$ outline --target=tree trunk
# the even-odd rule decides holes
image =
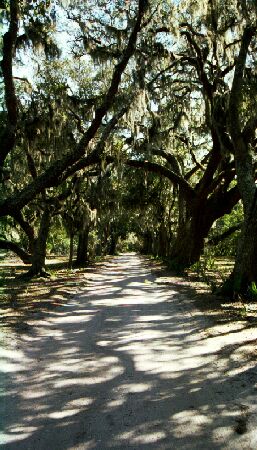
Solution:
[[[34,246],[34,252],[32,256],[32,264],[30,269],[27,275],[30,276],[41,276],[45,277],[48,276],[45,267],[46,252],[46,248],[47,240],[49,232],[51,220],[51,211],[47,208],[43,213],[37,238],[36,238]]]
[[[109,253],[108,251],[109,255],[114,255],[116,254],[116,250],[118,239],[118,237],[116,233],[114,232],[112,232],[110,238]]]
[[[153,239],[152,234],[148,229],[143,235],[143,242],[142,253],[148,255],[152,253],[153,247]]]
[[[3,167],[7,156],[14,147],[16,140],[16,134],[18,115],[18,103],[15,90],[15,84],[13,78],[13,58],[15,57],[16,47],[15,49],[18,32],[18,22],[19,8],[17,0],[10,1],[10,23],[8,31],[3,36],[3,46],[2,51],[3,57],[0,64],[1,66],[3,79],[5,90],[5,100],[7,111],[7,122],[3,129],[1,136],[0,168],[0,171]]]
[[[167,257],[168,255],[168,235],[167,230],[163,221],[162,221],[159,228],[158,233],[158,242],[157,255],[163,258]]]
[[[251,119],[242,130],[242,123],[244,122],[240,116],[242,111],[242,105],[245,100],[242,91],[245,65],[246,65],[248,49],[252,39],[256,32],[256,22],[252,26],[246,25],[242,34],[240,50],[236,60],[233,80],[230,94],[228,114],[229,122],[229,129],[233,144],[238,187],[241,195],[244,211],[244,221],[241,236],[239,240],[238,247],[234,269],[230,277],[225,283],[221,289],[222,294],[232,294],[235,298],[241,294],[245,295],[251,292],[257,281],[257,206],[256,202],[257,193],[255,181],[255,167],[252,152],[251,142],[253,143],[255,137],[256,125],[256,111],[252,112]]]
[[[73,231],[70,235],[70,239],[69,252],[69,259],[68,266],[71,270],[73,261],[74,247],[74,234]]]
[[[254,205],[250,214],[248,214],[244,221],[241,234],[238,245],[237,253],[234,268],[232,273],[220,290],[221,295],[227,295],[232,296],[236,300],[240,294],[247,298],[254,297],[256,300],[256,292],[252,292],[257,283],[257,202],[255,197]]]
[[[89,231],[89,227],[85,227],[79,232],[78,237],[78,244],[76,262],[77,265],[81,266],[85,265],[88,261],[88,243]]]
[[[187,204],[187,209],[184,214],[185,220],[180,222],[177,235],[171,247],[170,258],[170,265],[175,269],[180,271],[199,261],[201,254],[203,253],[205,241],[214,222],[225,214],[229,214],[239,200],[239,192],[236,187],[223,191],[222,187],[207,198],[200,198],[193,204]]]
[[[101,244],[101,255],[106,255],[108,252],[108,240],[110,231],[108,230],[110,229],[109,225],[105,226],[104,226],[102,235]]]
[[[239,241],[234,270],[233,271],[230,280],[233,280],[233,294],[236,298],[238,294],[246,294],[253,282],[257,282],[257,208],[256,201],[257,192],[255,182],[253,159],[247,144],[243,140],[241,136],[237,141],[237,151],[235,154],[238,185],[242,197],[242,201],[244,209],[244,221],[241,235]]]
[[[240,292],[246,292],[253,282],[257,282],[257,205],[255,200],[255,203],[252,213],[248,218],[245,223],[243,228],[239,245],[238,250],[238,257],[236,258],[234,270],[234,288]]]
[[[206,220],[201,216],[200,217],[194,216],[188,221],[179,230],[176,238],[171,248],[171,252],[169,257],[170,261],[170,266],[176,270],[180,271],[186,268],[199,261],[200,257],[203,252],[204,248],[204,240],[207,236],[213,222]]]

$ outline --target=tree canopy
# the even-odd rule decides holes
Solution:
[[[30,266],[29,275],[45,273],[45,257],[49,236],[59,230],[70,238],[70,265],[73,257],[74,242],[77,249],[77,264],[85,264],[90,254],[115,253],[118,241],[133,232],[138,238],[143,251],[167,258],[173,268],[181,270],[199,261],[207,244],[213,247],[239,229],[238,245],[231,245],[236,254],[234,270],[222,291],[236,294],[247,293],[257,280],[257,247],[256,164],[257,92],[256,53],[257,5],[255,1],[199,0],[169,1],[143,0],[133,1],[40,1],[20,2],[0,2],[0,23],[3,33],[1,49],[0,180],[1,247],[15,252]]]

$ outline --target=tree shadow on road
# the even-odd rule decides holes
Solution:
[[[225,345],[222,352],[214,338],[206,339],[203,333],[204,318],[198,313],[194,314],[185,300],[190,293],[186,288],[156,285],[154,277],[135,263],[125,275],[122,267],[117,271],[115,261],[112,268],[110,263],[88,287],[84,294],[78,296],[54,311],[44,320],[38,319],[27,334],[23,334],[13,352],[9,349],[4,353],[2,366],[4,390],[1,401],[5,408],[2,416],[5,441],[0,447],[6,450],[47,450],[86,449],[103,450],[107,449],[132,450],[250,448],[245,446],[247,433],[242,436],[236,432],[237,420],[244,418],[248,421],[248,406],[240,400],[248,395],[249,379],[253,385],[257,380],[256,365],[242,370],[233,355],[237,350],[237,346],[230,344]]]

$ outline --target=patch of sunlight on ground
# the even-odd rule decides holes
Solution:
[[[115,409],[121,406],[125,403],[126,399],[124,396],[124,398],[120,397],[120,398],[113,400],[111,400],[111,401],[107,403],[105,410],[107,411],[110,410]]]
[[[156,430],[156,432],[150,431],[148,432],[139,428],[134,430],[126,432],[125,432],[117,436],[117,440],[124,441],[128,441],[129,444],[139,445],[142,444],[150,444],[155,443],[165,438],[167,434],[163,431]],[[159,427],[159,423],[152,426],[154,426]],[[150,425],[149,423],[148,426]]]
[[[136,322],[150,322],[157,321],[155,322],[165,321],[169,319],[172,319],[172,316],[165,316],[165,317],[162,315],[147,315],[143,316],[140,316],[135,319]]]
[[[74,409],[58,411],[51,413],[47,414],[47,417],[58,420],[61,419],[75,415],[79,412],[80,412],[80,408],[75,408],[77,409]]]
[[[95,360],[94,365],[95,374],[93,376],[74,378],[70,378],[58,381],[54,385],[55,388],[62,388],[74,385],[91,385],[103,383],[111,380],[120,375],[124,372],[124,368],[120,365],[118,365],[118,359],[114,358],[102,358],[99,361]],[[63,365],[63,368],[60,364],[59,368],[60,372],[63,370],[67,370],[66,365]],[[77,373],[77,370],[74,371]]]
[[[0,444],[2,445],[14,442],[20,441],[27,438],[33,434],[38,428],[36,427],[20,426],[16,428],[12,428],[5,433],[0,433]],[[17,430],[19,431],[14,431]]]
[[[173,433],[175,437],[181,436],[181,426],[183,430],[183,436],[189,436],[195,433],[200,433],[202,429],[206,426],[210,425],[212,422],[212,418],[205,415],[195,410],[185,410],[173,415],[171,419],[172,424],[173,428]]]
[[[124,384],[120,386],[119,385],[119,390],[124,393],[128,394],[129,393],[139,393],[148,391],[153,388],[154,384],[152,383],[133,383],[131,384]]]
[[[79,323],[88,321],[92,319],[93,313],[85,315],[81,314],[80,315],[80,310],[79,313],[77,315],[69,316],[65,316],[65,314],[62,318],[61,316],[55,318],[54,320],[54,324],[56,325],[60,324]],[[48,322],[48,326],[50,326],[53,324],[50,322]]]
[[[142,290],[134,290],[124,289],[121,296],[115,298],[115,293],[113,298],[105,298],[92,300],[92,305],[101,306],[108,306],[112,307],[117,306],[121,306],[136,305],[138,306],[146,304],[150,305],[164,302],[167,297],[167,295],[162,296],[162,294],[149,297],[146,291],[142,296]],[[169,295],[173,294],[170,290]],[[113,292],[109,292],[109,295]]]
[[[90,406],[93,403],[95,399],[91,397],[87,397],[83,398],[84,397],[80,398],[70,401],[66,403],[65,407],[74,407],[83,408],[83,410],[86,406]]]
[[[27,399],[25,400],[32,399],[43,398],[48,395],[48,391],[46,390],[38,391],[34,389],[33,392],[29,390],[27,391],[29,392],[24,391],[21,395],[22,398]]]
[[[1,353],[0,364],[1,372],[6,373],[11,372],[15,372],[24,368],[24,369],[30,364],[31,360],[28,358],[26,358],[23,352],[18,350],[19,349],[8,350],[1,348]]]

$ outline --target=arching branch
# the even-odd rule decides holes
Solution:
[[[0,248],[5,250],[9,250],[16,254],[25,264],[30,264],[31,262],[31,255],[29,254],[16,243],[7,240],[1,239],[0,240]]]
[[[173,154],[165,152],[164,150],[158,149],[153,149],[152,152],[153,155],[160,156],[166,160],[169,163],[172,170],[179,175],[180,175],[181,172],[179,164],[176,157]]]
[[[242,225],[242,222],[232,226],[227,230],[220,234],[214,236],[208,240],[208,244],[212,246],[214,246],[226,239],[226,238],[230,236],[237,231],[241,229]]]
[[[176,173],[158,164],[147,161],[137,160],[126,160],[126,164],[131,167],[140,168],[153,172],[157,174],[165,177],[173,183],[178,184],[180,188],[180,191],[185,198],[185,199],[189,201],[193,201],[196,197],[194,190],[189,184],[186,180]]]

